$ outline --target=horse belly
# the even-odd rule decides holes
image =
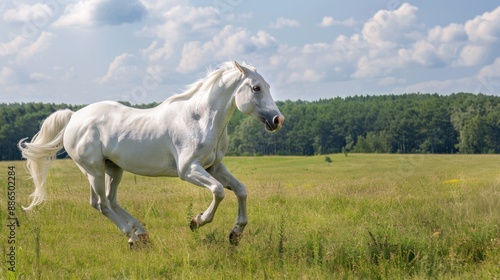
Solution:
[[[160,176],[177,177],[178,175],[176,162],[174,157],[167,149],[139,143],[135,143],[137,144],[129,146],[127,145],[120,145],[112,151],[106,153],[106,158],[125,170],[135,174],[146,176]]]
[[[117,165],[125,170],[138,175],[147,176],[158,176],[177,177],[178,175],[176,164],[174,160],[167,158],[160,158],[156,155],[152,154],[134,153],[130,153],[123,155],[123,154],[117,157],[113,157],[107,158],[112,161]]]

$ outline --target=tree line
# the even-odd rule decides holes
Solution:
[[[304,101],[292,101],[278,102],[278,106],[285,117],[284,127],[281,131],[274,133],[266,133],[259,122],[237,115],[230,129],[231,133],[229,155],[306,155],[356,152],[371,153],[500,153],[500,97],[480,94],[460,93],[450,95],[426,94],[415,93],[413,94],[373,96],[358,96],[328,99],[310,102]]]
[[[445,96],[436,94],[418,94],[370,96],[357,96],[341,98],[324,99],[317,101],[278,101],[277,104],[286,119],[283,129],[274,133],[266,132],[261,123],[237,111],[228,126],[230,141],[229,155],[305,155],[358,152],[369,153],[500,153],[500,97],[480,94],[459,93]],[[17,160],[21,158],[17,145],[20,139],[33,136],[39,129],[42,121],[54,111],[65,108],[77,110],[84,106],[61,104],[23,103],[21,104],[0,104],[0,160]],[[149,108],[159,105],[157,103],[133,106],[139,108]]]

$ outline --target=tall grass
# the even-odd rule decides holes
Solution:
[[[191,233],[188,219],[206,209],[211,199],[210,192],[173,178],[150,178],[125,174],[118,192],[118,202],[149,229],[152,246],[138,251],[128,250],[127,240],[114,225],[90,206],[88,182],[70,160],[56,161],[47,178],[48,202],[33,213],[17,212],[21,225],[17,230],[18,273],[7,273],[5,264],[0,268],[4,278],[33,279],[277,279],[285,278],[332,279],[399,279],[403,278],[494,279],[500,276],[500,156],[492,155],[468,156],[456,155],[377,155],[352,154],[348,156],[331,154],[332,164],[325,162],[324,157],[228,157],[224,164],[247,186],[249,223],[239,246],[230,246],[227,236],[234,223],[237,209],[235,196],[228,192],[213,222]],[[1,162],[0,171],[12,164],[18,166],[17,199],[21,205],[28,205],[33,183],[24,179],[22,162]],[[0,198],[2,212],[6,207],[6,194],[2,193]],[[2,239],[1,243],[5,252],[8,243]]]

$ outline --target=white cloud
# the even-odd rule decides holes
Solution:
[[[31,5],[26,4],[22,4],[18,5],[15,9],[7,9],[3,15],[3,20],[9,22],[26,22],[32,20],[38,22],[48,18],[51,18],[54,14],[53,10],[49,6],[45,4],[39,3]]]
[[[460,53],[459,57],[457,61],[458,65],[463,66],[475,66],[480,64],[485,61],[488,55],[490,50],[490,46],[481,45],[477,44],[468,44],[463,47]]]
[[[67,5],[63,15],[53,24],[56,27],[85,26],[106,25],[118,25],[126,23],[133,23],[142,20],[147,15],[147,11],[144,5],[138,0],[83,0],[72,4]]]
[[[211,44],[207,43],[203,45],[198,41],[192,41],[194,42],[189,42],[185,44],[182,51],[182,55],[181,60],[179,64],[176,69],[177,71],[185,73],[186,72],[192,71],[199,67],[199,65],[203,63],[202,59],[203,59],[204,55],[209,52],[213,52],[215,50],[211,46]]]
[[[10,42],[4,43],[0,43],[0,57],[5,56],[16,56],[15,61],[18,63],[24,63],[36,54],[42,52],[48,48],[55,35],[50,32],[42,31],[35,41],[31,41],[27,37],[23,35],[19,35],[13,38]]]
[[[388,41],[394,41],[398,39],[403,35],[405,30],[414,25],[417,19],[416,12],[418,8],[408,3],[404,3],[396,10],[380,10],[369,20],[364,25],[362,31],[365,40],[374,44],[383,44]]]
[[[182,48],[187,52],[202,40],[206,38],[208,40],[213,38],[221,27],[222,20],[217,10],[213,7],[195,7],[183,5],[174,5],[176,6],[166,8],[162,11],[155,11],[156,23],[150,26],[145,27],[141,33],[146,34],[150,34],[155,40],[145,49],[141,50],[142,55],[146,57],[153,68],[163,69],[176,52],[181,52]],[[192,58],[180,58],[185,60],[181,69],[191,69],[187,65],[193,65],[194,61],[194,57],[199,57],[194,53]],[[197,38],[197,43],[191,42],[192,38]],[[183,46],[178,46],[184,40]],[[192,63],[187,61],[193,61]]]
[[[87,1],[80,1],[73,4],[68,4],[63,15],[55,22],[53,24],[54,27],[84,26],[90,26],[94,24],[92,19],[93,13],[96,8],[95,6],[98,4],[98,1],[89,0]]]
[[[363,26],[361,33],[351,36],[350,40],[355,42],[355,44],[343,44],[344,52],[353,60],[357,61],[356,65],[357,69],[349,75],[353,78],[358,79],[373,78],[390,74],[394,69],[401,68],[408,65],[410,55],[405,49],[405,45],[407,41],[412,39],[404,35],[410,31],[414,30],[417,20],[416,12],[418,8],[407,3],[403,3],[397,10],[381,10],[375,13],[373,17],[366,21]],[[410,37],[420,37],[414,34]]]
[[[28,75],[23,69],[18,67],[13,67],[5,66],[1,68],[0,75],[0,85],[7,86],[12,88],[12,86],[27,85],[51,79],[51,77],[44,74],[35,72]]]
[[[492,94],[498,94],[500,91],[500,57],[497,57],[493,63],[489,65],[485,66],[479,70],[475,77],[478,81],[477,89],[474,91],[479,92],[486,92]]]
[[[334,26],[336,22],[336,21],[333,17],[325,16],[322,20],[320,24],[318,25],[321,27],[325,27]]]
[[[141,50],[141,54],[148,58],[149,61],[154,62],[161,62],[167,60],[174,54],[174,50],[173,46],[171,42],[167,41],[164,42],[163,46],[158,47],[159,43],[158,41],[154,41],[145,49]]]
[[[426,39],[421,39],[416,42],[409,48],[400,50],[400,55],[405,57],[410,61],[426,67],[442,67],[449,66],[457,56],[458,52],[458,46],[454,44],[437,44],[433,43]]]
[[[413,2],[372,12],[372,16],[362,19],[355,13],[352,17],[340,19],[329,16],[313,19],[317,34],[294,39],[286,43],[275,39],[288,37],[310,18],[302,18],[296,13],[281,17],[278,10],[271,19],[258,16],[258,10],[235,9],[221,12],[220,7],[211,2],[201,6],[197,1],[175,0],[73,0],[56,10],[51,1],[39,2],[44,4],[12,4],[0,15],[0,19],[8,23],[1,29],[10,32],[1,38],[0,47],[0,83],[24,84],[35,87],[56,83],[60,76],[63,81],[86,79],[85,83],[97,88],[115,87],[119,84],[129,86],[131,82],[140,85],[141,79],[150,73],[161,73],[163,81],[161,87],[173,87],[173,91],[181,84],[191,82],[193,73],[226,60],[248,61],[257,66],[278,88],[325,88],[342,84],[344,88],[358,88],[354,92],[374,93],[378,86],[392,90],[444,92],[473,90],[477,87],[498,89],[500,61],[496,61],[500,47],[500,7],[493,10],[460,22],[451,23],[441,22],[439,26],[426,25],[421,16],[429,6]],[[67,31],[51,27],[91,27],[136,22],[141,20],[141,25],[130,26],[131,31],[128,37],[120,35],[120,41],[110,42],[108,50],[93,56],[93,50],[86,49],[86,58],[52,58],[40,56],[41,52],[52,47],[57,33],[58,43],[66,40]],[[54,17],[29,36],[19,35],[14,28],[24,28],[23,22],[44,17]],[[418,80],[420,74],[430,68],[440,68],[448,73],[445,80],[438,77],[433,81]],[[104,36],[116,31],[116,28],[101,28],[97,33],[86,33],[85,41],[102,44]],[[107,67],[95,74],[93,59],[108,61]],[[464,73],[482,68],[479,72],[463,77],[454,77],[458,71]],[[265,19],[263,30],[251,22],[260,19]],[[89,59],[88,66],[82,64],[80,59]],[[302,38],[314,38],[318,41],[306,41]],[[127,46],[125,40],[136,40]],[[60,48],[72,45],[63,43]],[[39,69],[51,69],[47,73]],[[487,68],[480,66],[491,63]]]
[[[145,29],[156,38],[148,47],[140,52],[151,62],[150,66],[161,66],[162,62],[173,63],[173,56],[177,51],[180,40],[184,40],[181,51],[182,55],[175,69],[181,73],[191,72],[209,64],[239,57],[253,61],[262,60],[264,64],[278,72],[276,76],[280,82],[338,80],[373,78],[389,74],[396,69],[411,65],[412,61],[411,43],[414,38],[421,38],[425,36],[415,32],[417,8],[406,3],[395,10],[382,10],[375,13],[363,26],[362,32],[356,33],[349,37],[341,35],[330,43],[305,44],[302,48],[293,46],[281,45],[270,34],[263,30],[253,33],[247,29],[230,25],[223,26],[224,21],[212,7],[192,7],[184,5],[177,5],[160,14],[160,23]],[[335,25],[353,26],[358,23],[352,18],[342,21],[329,17],[323,17],[322,26]],[[272,23],[271,27],[278,28],[289,26],[301,26],[298,21],[281,17]],[[418,25],[417,30],[422,28]]]
[[[383,74],[381,66],[377,65],[377,61],[381,61],[379,60],[376,61],[372,59],[371,60],[367,58],[369,57],[364,56],[358,60],[357,64],[357,68],[356,72],[352,73],[351,77],[359,79],[368,78],[372,78],[380,76]]]
[[[257,50],[261,51],[265,49],[273,49],[277,46],[277,42],[275,38],[266,32],[262,30],[259,30],[255,35],[251,36],[250,40],[254,45]]]
[[[173,7],[181,4],[186,5],[187,1],[185,0],[164,0],[160,1],[156,0],[140,0],[141,2],[146,8],[149,12],[150,13],[156,14],[160,14],[169,9]]]
[[[100,78],[98,78],[94,81],[100,84],[104,84],[109,82],[118,80],[121,81],[131,81],[136,80],[142,76],[146,73],[140,65],[139,61],[133,54],[123,53],[115,58],[109,66],[106,74]]]
[[[17,54],[23,46],[25,46],[28,42],[28,40],[26,36],[22,35],[19,35],[15,37],[10,41],[6,43],[0,43],[0,56],[9,56]]]
[[[216,9],[212,7],[195,7],[178,5],[162,13],[161,18],[161,23],[151,28],[153,34],[162,39],[169,41],[176,41],[183,37],[188,37],[193,34],[198,35],[209,36],[215,34],[221,25],[221,19]]]
[[[499,41],[500,35],[500,7],[468,21],[464,24],[452,23],[444,27],[436,26],[429,29],[426,34],[414,31],[420,29],[417,20],[417,8],[409,4],[405,3],[395,11],[380,10],[364,24],[362,32],[364,45],[358,46],[365,52],[357,58],[357,70],[350,76],[357,79],[372,78],[387,75],[398,69],[419,67],[430,68],[463,67],[469,67],[479,65],[490,59],[494,48],[500,47]],[[408,31],[413,31],[412,37],[404,36]],[[348,45],[346,49],[346,54],[354,48]]]
[[[298,27],[300,26],[300,22],[298,20],[290,19],[282,17],[280,17],[275,20],[277,21],[270,24],[270,28],[275,29],[279,29],[287,27]]]
[[[50,80],[53,78],[50,76],[46,75],[42,73],[34,72],[35,73],[31,73],[29,77],[31,81],[37,82]]]
[[[16,59],[18,62],[23,63],[27,61],[36,54],[44,51],[49,48],[52,39],[56,37],[57,36],[50,32],[43,31],[37,39],[37,40],[30,44],[20,49]]]
[[[385,77],[380,80],[379,80],[377,84],[381,86],[386,86],[401,83],[405,83],[406,81],[406,79],[402,78],[389,77]]]
[[[0,73],[0,85],[7,85],[10,83],[14,83],[16,79],[15,77],[15,73],[13,69],[7,66],[3,66],[5,67],[2,67],[2,71]]]
[[[467,40],[467,36],[463,24],[452,23],[445,27],[437,26],[431,28],[428,32],[428,39],[430,42],[445,43],[453,43]]]
[[[362,30],[350,36],[339,35],[332,43],[321,42],[310,44],[304,44],[302,48],[291,46],[281,45],[278,50],[269,57],[268,67],[274,70],[278,83],[302,83],[335,82],[354,80],[358,81],[376,79],[378,86],[399,86],[413,79],[397,78],[391,75],[400,68],[408,71],[420,71],[429,68],[452,68],[477,66],[491,59],[494,47],[500,47],[500,34],[496,34],[500,28],[500,24],[495,25],[500,15],[500,7],[463,23],[453,23],[443,26],[434,26],[426,29],[419,23],[418,8],[405,2],[394,10],[379,10],[363,24]],[[463,91],[468,89],[473,90],[478,84],[478,78],[465,77],[457,79],[441,80],[418,83],[401,89],[408,91],[441,91],[446,93],[458,90]],[[325,27],[342,24],[332,17],[324,17],[319,25]],[[466,28],[480,30],[481,35],[477,38],[471,38]]]
[[[326,74],[322,73],[318,73],[317,70],[313,69],[306,69],[302,72],[292,72],[288,78],[288,82],[293,83],[301,82],[312,83],[318,82],[322,80]]]
[[[493,78],[500,78],[500,57],[497,57],[493,63],[489,65],[485,66],[480,70],[478,72],[477,76],[486,79],[488,79],[488,77]]]
[[[337,20],[332,17],[328,16],[324,16],[326,17],[323,17],[321,23],[318,24],[319,27],[341,26],[350,27],[354,27],[356,24],[357,26],[357,21],[352,17],[342,21]]]
[[[277,43],[274,37],[262,30],[253,35],[246,29],[242,28],[237,28],[230,25],[225,27],[209,41],[203,43],[199,41],[195,41],[187,42],[183,47],[181,60],[176,70],[183,73],[192,71],[215,60],[220,60],[233,59],[236,57],[246,56],[254,54],[264,55],[266,53],[273,53],[277,47]]]
[[[475,17],[474,19],[470,20],[465,23],[465,30],[469,39],[473,42],[481,41],[488,42],[497,42],[500,36],[500,6],[494,10]]]
[[[429,67],[467,67],[479,65],[491,58],[492,50],[499,47],[500,29],[500,6],[493,11],[485,13],[472,19],[467,21],[463,24],[452,23],[445,27],[437,26],[432,28],[428,31],[427,36],[419,40],[410,48],[405,49],[416,63]]]
[[[446,94],[460,92],[469,92],[478,93],[480,92],[488,94],[497,94],[500,90],[500,57],[496,58],[492,64],[483,67],[475,74],[471,76],[466,76],[454,79],[438,80],[433,80],[417,83],[407,86],[402,89],[402,92],[437,92],[442,94]]]

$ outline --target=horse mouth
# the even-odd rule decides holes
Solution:
[[[274,116],[271,123],[268,119],[262,117],[262,121],[265,125],[265,129],[268,131],[273,132],[278,130],[281,129],[283,121],[284,118],[279,116]]]
[[[266,120],[264,120],[265,125],[265,129],[268,131],[272,132],[272,131],[276,130],[270,122]]]

